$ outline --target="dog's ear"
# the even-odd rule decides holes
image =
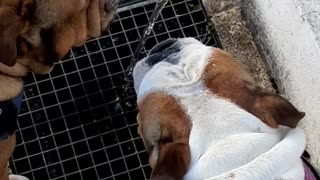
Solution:
[[[149,162],[153,170],[151,175],[150,180],[178,180],[182,179],[186,172],[190,162],[190,150],[188,144],[180,142],[178,143],[173,142],[173,138],[167,133],[171,130],[164,130],[161,134],[161,129],[157,121],[146,121],[142,119],[139,112],[137,116],[138,127],[138,131],[143,141],[145,147],[149,155]],[[164,133],[166,135],[164,138]]]
[[[20,33],[22,26],[21,21],[20,23],[20,18],[13,13],[7,12],[3,12],[6,10],[0,10],[0,39],[0,62],[4,64],[9,66],[13,66],[16,62],[17,54],[17,39]]]
[[[182,180],[184,175],[186,174],[190,161],[190,150],[188,144],[178,143],[165,143],[160,149],[160,150],[157,162],[152,172],[150,180]]]
[[[271,127],[277,127],[278,125],[282,125],[287,126],[293,128],[297,127],[298,122],[305,116],[305,113],[303,112],[298,111],[292,104],[282,97],[276,94],[265,92],[258,90],[258,95],[255,101],[253,109],[253,114],[260,118],[262,120],[268,125]]]
[[[240,64],[229,54],[219,49],[215,49],[212,61],[207,66],[203,76],[206,85],[211,92],[216,95],[229,100],[248,112],[256,116],[266,124],[271,127],[275,128],[279,125],[289,126],[287,127],[295,128],[300,120],[305,116],[305,113],[299,111],[289,102],[280,96],[258,86],[252,76],[244,70]]]
[[[161,93],[151,93],[142,100],[138,105],[140,112],[137,117],[139,126],[138,131],[149,154],[149,163],[153,170],[150,180],[178,180],[183,179],[183,177],[186,173],[190,164],[190,154],[189,139],[192,125],[189,118],[182,107],[174,97]]]

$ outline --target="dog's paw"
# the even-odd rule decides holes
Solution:
[[[103,7],[100,9],[101,13],[101,27],[102,31],[105,31],[111,23],[113,19],[119,4],[119,0],[100,0],[100,7]]]
[[[103,4],[103,8],[107,14],[111,12],[117,11],[115,10],[117,9],[119,2],[119,0],[101,0],[101,1]]]

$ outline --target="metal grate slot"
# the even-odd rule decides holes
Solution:
[[[128,180],[148,179],[151,169],[148,164],[148,157],[137,131],[135,95],[132,86],[125,81],[127,69],[136,46],[154,8],[155,3],[146,4],[146,1],[141,4],[136,4],[120,8],[116,19],[109,30],[102,38],[89,40],[84,46],[72,49],[68,55],[58,64],[50,74],[41,76],[29,74],[25,88],[24,99],[18,121],[19,129],[16,133],[17,139],[17,146],[11,161],[11,166],[14,173],[21,174],[35,180],[51,179],[56,180],[86,180],[103,179]],[[165,7],[157,22],[151,35],[146,42],[145,53],[156,44],[168,38],[187,37],[195,37],[203,40],[208,44],[215,46],[220,46],[215,30],[208,25],[206,16],[199,0],[172,0]]]

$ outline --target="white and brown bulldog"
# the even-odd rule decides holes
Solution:
[[[227,53],[219,49],[206,46],[191,37],[183,39],[170,39],[159,44],[151,50],[147,57],[138,62],[134,69],[134,77],[135,89],[138,96],[138,105],[140,112],[138,116],[139,131],[149,155],[149,161],[153,171],[150,179],[181,179],[194,180],[203,179],[218,180],[223,179],[264,180],[279,180],[304,179],[305,175],[301,156],[305,148],[305,137],[303,131],[296,127],[298,123],[306,114],[299,111],[290,103],[280,96],[267,91],[257,86],[252,77]]]

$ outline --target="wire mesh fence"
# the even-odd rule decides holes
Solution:
[[[50,74],[39,76],[29,74],[25,88],[24,97],[20,114],[18,118],[17,145],[11,160],[11,167],[14,173],[24,175],[31,179],[38,180],[52,179],[57,180],[86,180],[103,179],[128,180],[148,179],[151,169],[148,164],[148,156],[144,148],[143,143],[138,134],[136,118],[137,111],[135,102],[136,98],[131,84],[124,80],[132,55],[147,24],[155,5],[151,0],[126,6],[128,1],[124,2],[123,6],[119,10],[118,14],[109,31],[100,38],[87,41],[83,47],[73,48],[63,60],[55,66],[54,70]],[[208,24],[206,15],[200,0],[172,0],[165,7],[155,25],[152,33],[146,42],[145,53],[158,43],[168,38],[187,37],[195,37],[210,45],[220,47],[217,36],[213,28]]]

